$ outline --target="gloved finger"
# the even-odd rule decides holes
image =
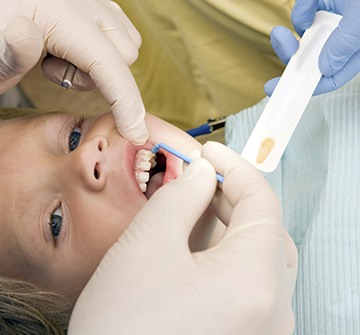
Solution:
[[[41,57],[43,50],[43,38],[37,26],[29,19],[22,17],[18,17],[10,22],[0,36],[0,51],[2,55],[0,62],[0,93],[4,92],[16,85],[37,62]]]
[[[56,84],[60,85],[67,67],[69,63],[65,60],[56,57],[50,56],[44,58],[42,62],[41,67],[45,77]],[[95,85],[88,74],[84,72],[79,69],[76,70],[75,76],[72,82],[72,88],[82,91],[87,91],[95,88]]]
[[[141,35],[117,3],[112,1],[109,3],[113,6],[114,15],[111,17],[107,17],[107,20],[100,20],[99,18],[97,22],[100,28],[106,35],[109,39],[116,47],[128,65],[131,65],[137,59],[138,55],[137,51],[140,47],[142,42]],[[133,49],[128,47],[133,43]]]
[[[243,211],[239,221],[236,225],[247,224],[254,222],[261,221],[265,218],[276,223],[281,223],[282,212],[280,204],[272,189],[263,176],[252,166],[239,155],[220,143],[212,142],[207,142],[203,147],[202,153],[203,157],[209,160],[218,172],[224,175],[223,191],[232,206],[239,211]]]
[[[314,92],[314,96],[334,91],[338,89],[343,86],[356,76],[360,71],[360,51],[354,54],[341,70],[334,75],[328,77],[326,76],[322,76],[321,79]],[[264,91],[268,96],[272,95],[274,90],[280,79],[280,77],[270,79],[264,86]]]
[[[203,156],[213,164],[216,170],[224,175],[223,191],[234,208],[232,212],[231,220],[223,238],[215,248],[207,251],[209,257],[221,258],[224,254],[228,254],[227,263],[233,263],[235,267],[242,271],[237,274],[247,276],[253,270],[253,275],[260,275],[259,267],[263,269],[266,280],[276,276],[278,265],[295,267],[297,259],[297,254],[294,244],[287,234],[282,224],[282,212],[280,203],[273,191],[262,175],[253,167],[234,152],[218,143],[208,142],[203,146]],[[244,261],[250,261],[249,265],[255,267],[243,269]],[[292,273],[297,270],[292,269]]]
[[[265,83],[264,88],[264,92],[269,96],[271,96],[280,79],[280,77],[270,79],[268,82]]]
[[[124,25],[122,21],[118,20],[115,22],[110,22],[107,20],[97,19],[97,24],[100,29],[117,49],[128,66],[132,65],[138,57],[138,51],[139,45],[137,38],[135,44],[132,36],[128,32],[128,28]],[[132,47],[128,46],[132,45]]]
[[[319,59],[319,63],[320,71],[326,76],[331,76],[344,67],[344,66],[354,54],[360,50],[360,23],[359,19],[360,5],[357,0],[355,3],[350,1],[342,19],[340,20],[339,25],[332,33],[325,44],[321,52]]]
[[[95,83],[100,92],[111,107],[117,128],[120,134],[126,139],[136,145],[144,144],[148,137],[148,132],[144,121],[145,115],[145,110],[140,93],[134,78],[126,64],[116,55],[114,55],[115,58],[104,59],[102,55],[96,56],[95,54],[94,58],[98,57],[101,61],[97,62],[89,68],[89,75]],[[75,58],[69,58],[73,64],[77,65]],[[80,67],[86,72],[86,67],[84,70],[78,62]]]
[[[115,11],[120,18],[121,16],[121,20],[126,28],[134,43],[138,49],[140,48],[142,41],[141,36],[139,32],[121,8],[115,1],[111,1],[111,5],[114,6]],[[116,18],[116,21],[118,21],[118,18]]]
[[[232,204],[231,204],[222,190],[220,185],[216,190],[214,197],[211,203],[211,207],[216,216],[227,226],[230,222],[230,220],[233,208]]]
[[[148,132],[146,128],[144,120],[145,114],[145,110],[139,90],[135,81],[127,65],[115,54],[112,58],[109,53],[107,59],[100,55],[94,55],[94,57],[102,60],[90,66],[88,73],[105,99],[111,107],[119,133],[125,138],[134,144],[139,145],[144,144],[148,137]],[[76,58],[68,57],[71,62],[87,72],[86,68],[81,66],[82,60],[77,61]]]
[[[187,245],[188,238],[195,224],[208,207],[214,194],[216,187],[216,182],[215,171],[209,162],[202,158],[198,158],[190,164],[179,178],[167,184],[154,193],[150,200],[144,206],[133,221],[131,230],[138,225],[139,229],[144,229],[145,224],[150,227],[146,229],[156,236],[153,243],[158,243],[162,237],[166,240],[159,243],[169,243],[173,246],[178,240],[180,250],[188,250],[188,246],[184,248],[184,244]]]
[[[313,95],[317,95],[333,91],[338,89],[344,85],[357,75],[360,71],[360,51],[355,53],[340,71],[329,77],[323,76],[322,77]]]
[[[299,42],[297,41],[295,37],[290,30],[286,28],[281,26],[277,26],[271,31],[270,36],[271,43],[273,48],[275,52],[282,62],[286,65],[297,50],[299,46]],[[265,83],[264,88],[265,93],[269,96],[271,96],[277,84],[281,77],[277,77],[271,79]]]
[[[104,38],[104,34],[96,24],[89,26],[87,21],[76,15],[69,13],[66,21],[73,22],[77,22],[77,29],[84,33],[81,35],[73,33],[73,26],[64,22],[59,22],[47,40],[47,51],[51,54],[59,58],[65,59],[73,64],[82,71],[89,74],[106,101],[110,106],[113,113],[118,130],[122,136],[137,145],[144,144],[148,137],[148,132],[144,120],[145,114],[145,110],[138,87],[130,71],[128,66],[115,46],[108,38]],[[137,54],[137,49],[132,42],[127,48],[134,49]],[[64,41],[64,35],[69,37],[63,44],[58,41]],[[89,47],[89,41],[97,47]]]
[[[291,13],[291,19],[294,27],[299,36],[302,36],[305,31],[314,23],[315,15],[318,9],[319,4],[319,0],[297,0],[295,3]]]
[[[273,48],[275,52],[282,62],[286,65],[297,50],[299,46],[299,42],[298,42],[293,34],[290,30],[286,28],[281,26],[276,26],[278,27],[274,27],[270,34],[270,40]]]

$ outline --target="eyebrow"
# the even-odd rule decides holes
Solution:
[[[12,221],[12,225],[18,225],[20,222],[20,229],[16,229],[16,241],[17,249],[16,255],[21,264],[29,266],[34,263],[29,256],[33,254],[30,250],[31,244],[35,246],[39,245],[39,243],[43,243],[44,240],[41,222],[38,222],[38,217],[36,214],[34,217],[26,218],[25,216],[28,211],[30,207],[32,202],[36,201],[36,197],[34,197],[34,192],[28,187],[23,187],[21,191],[21,196],[14,199],[12,203],[13,210],[12,211],[13,215],[9,216]],[[33,220],[35,221],[33,228],[27,229]],[[23,242],[29,239],[32,243],[25,243]],[[26,236],[25,239],[21,237]]]
[[[25,215],[26,211],[29,207],[31,200],[34,200],[34,196],[33,192],[29,189],[27,188],[23,188],[22,190],[22,194],[20,204],[18,208],[14,211],[18,214],[16,215],[17,221],[21,221]]]

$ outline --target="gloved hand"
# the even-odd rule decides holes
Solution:
[[[251,166],[238,155],[219,143],[206,143],[201,154],[208,160],[200,158],[192,162],[181,177],[158,190],[143,208],[117,242],[108,252],[78,299],[71,318],[68,334],[118,334],[137,335],[146,334],[199,335],[256,334],[279,335],[292,333],[294,323],[291,302],[295,282],[297,257],[294,245],[281,223],[282,215],[279,202],[263,177]],[[188,246],[188,237],[195,223],[208,206],[215,192],[216,182],[214,170],[208,159],[225,178],[223,186],[223,202],[230,211],[228,227],[222,239],[216,246],[203,251],[191,253]]]
[[[145,112],[138,88],[128,67],[136,60],[141,42],[141,38],[138,32],[120,8],[115,2],[107,0],[0,0],[0,94],[15,86],[36,63],[47,54],[55,57],[46,57],[42,65],[45,75],[56,83],[60,83],[65,71],[68,60],[79,68],[74,81],[74,87],[80,89],[88,89],[97,86],[113,111],[119,132],[125,137],[134,143],[144,143],[148,135],[144,121]]]
[[[302,36],[305,30],[312,25],[316,11],[323,10],[342,15],[343,19],[339,22],[339,27],[335,29],[325,44],[319,58],[319,68],[323,75],[314,93],[316,95],[329,92],[338,89],[349,81],[360,72],[360,21],[358,18],[360,14],[360,2],[357,0],[332,0],[328,1],[312,0],[299,0],[295,2],[291,17],[293,24],[298,34]],[[298,43],[290,31],[283,27],[275,27],[271,34],[271,43],[276,53],[282,61],[286,64],[297,49]],[[275,77],[265,84],[264,89],[267,95],[271,95],[279,79]]]

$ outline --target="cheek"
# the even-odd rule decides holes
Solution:
[[[74,230],[71,235],[71,249],[68,249],[67,256],[68,262],[66,262],[67,271],[62,271],[62,273],[67,273],[68,277],[63,279],[60,286],[63,286],[62,293],[69,294],[75,297],[81,291],[96,269],[103,257],[112,245],[116,242],[146,201],[142,201],[132,202],[126,206],[123,204],[107,202],[106,204],[97,202],[97,206],[86,206],[90,209],[83,213],[77,213],[76,222],[72,222]]]
[[[91,201],[79,208],[87,208],[87,210],[78,213],[76,221],[76,237],[81,240],[82,247],[90,250],[82,250],[86,253],[87,251],[91,252],[91,249],[95,246],[100,253],[104,253],[120,236],[146,202],[146,199],[138,198],[132,199],[125,194],[120,195],[115,195],[106,197],[107,200],[101,199]],[[101,257],[104,255],[96,255]]]

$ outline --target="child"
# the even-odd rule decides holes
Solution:
[[[0,123],[1,146],[0,151],[0,162],[2,173],[0,177],[0,188],[7,191],[0,194],[0,210],[3,214],[0,221],[0,253],[1,275],[28,281],[43,289],[63,294],[74,301],[109,247],[113,244],[147,200],[157,188],[175,178],[181,173],[183,161],[165,152],[161,159],[166,158],[166,166],[159,160],[156,168],[160,171],[148,180],[152,162],[149,156],[149,151],[157,142],[166,142],[189,155],[200,147],[199,143],[180,130],[148,114],[146,121],[151,134],[148,142],[142,147],[133,146],[119,135],[111,113],[84,118],[69,114],[53,113],[35,117],[25,117],[6,120]]]

